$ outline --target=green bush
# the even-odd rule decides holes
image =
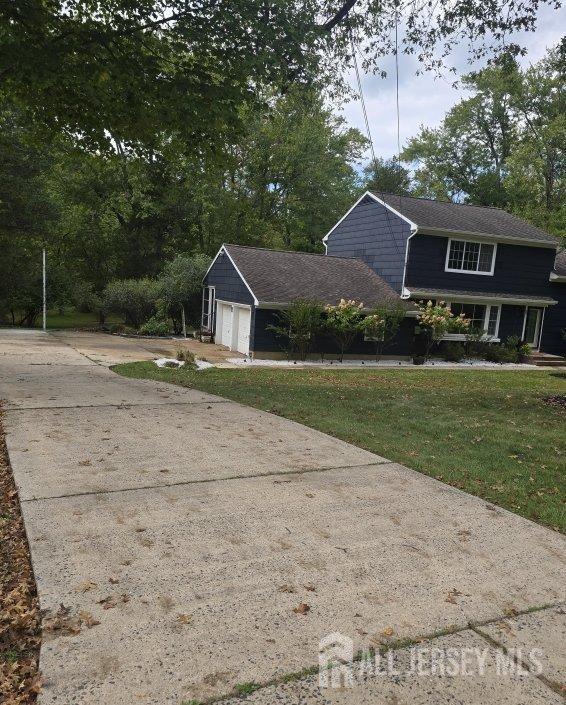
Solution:
[[[319,302],[303,299],[297,299],[291,303],[289,307],[278,314],[278,325],[268,325],[267,329],[273,331],[276,336],[283,338],[286,342],[286,350],[289,356],[297,354],[301,360],[305,360],[311,348],[317,334],[321,331],[323,323],[323,306]]]
[[[505,345],[495,344],[486,346],[485,359],[490,362],[501,363],[516,363],[518,360],[518,354],[517,350]]]
[[[446,361],[456,362],[460,362],[465,357],[466,353],[465,349],[463,344],[458,342],[446,341],[443,345],[441,350],[442,358]]]
[[[160,300],[156,304],[156,313],[145,322],[139,329],[139,333],[143,335],[164,336],[169,335],[171,331],[170,323],[167,311],[167,302]]]
[[[138,329],[143,321],[151,317],[155,312],[159,289],[158,285],[154,280],[147,278],[142,279],[116,280],[109,283],[104,292],[103,298],[104,308],[108,311],[123,316],[126,323]]]

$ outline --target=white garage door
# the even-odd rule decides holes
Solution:
[[[229,348],[245,354],[249,353],[249,345],[251,321],[251,308],[232,304],[218,302],[217,306],[216,327],[215,336],[216,342]]]
[[[218,303],[216,323],[216,329],[215,336],[216,342],[231,348],[232,338],[233,316],[233,308],[230,304]]]
[[[237,351],[246,355],[249,351],[250,326],[251,322],[251,310],[248,308],[236,307],[234,312],[237,312],[238,321],[237,344]]]

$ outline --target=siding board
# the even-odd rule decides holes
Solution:
[[[331,256],[351,257],[361,259],[388,283],[400,294],[402,286],[406,243],[410,233],[410,225],[367,195],[335,229],[327,239],[327,254]]]

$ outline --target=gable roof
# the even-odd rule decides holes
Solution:
[[[374,197],[413,223],[422,231],[444,231],[472,235],[485,235],[504,240],[530,242],[544,246],[557,246],[558,242],[557,238],[521,219],[499,208],[479,206],[375,192],[369,192]]]
[[[562,277],[566,277],[566,249],[559,252],[556,257],[554,267],[554,273],[558,276]]]
[[[400,305],[408,310],[414,308],[413,304],[401,300],[400,296],[362,260],[292,251],[284,251],[228,244],[223,247],[253,294],[259,307],[270,304],[284,306],[299,298],[316,300],[324,304],[336,305],[341,298],[362,301],[366,308],[389,304]]]

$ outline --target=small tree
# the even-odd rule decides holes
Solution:
[[[429,359],[433,345],[437,344],[448,331],[454,316],[443,300],[435,304],[430,299],[426,304],[420,303],[416,304],[419,310],[417,318],[420,329],[425,332],[427,340],[425,348],[425,358]]]
[[[395,308],[381,307],[377,309],[362,320],[361,327],[366,337],[374,341],[376,346],[376,359],[379,359],[383,352],[395,338],[405,314],[404,308],[400,306],[396,306]]]
[[[198,254],[191,256],[182,254],[177,256],[170,262],[166,263],[158,280],[159,288],[159,298],[166,302],[169,316],[172,318],[176,334],[181,331],[182,312],[183,310],[189,321],[194,322],[198,320],[200,312],[202,289],[202,281],[211,261],[209,256],[202,254]]]
[[[328,305],[325,307],[326,317],[325,327],[329,335],[334,339],[340,349],[339,360],[343,361],[344,353],[351,345],[355,337],[362,329],[362,322],[364,317],[363,310],[363,303],[359,303],[354,300],[349,300],[341,299],[337,306]]]
[[[323,307],[321,303],[305,299],[297,299],[291,303],[289,307],[278,315],[279,325],[268,325],[267,329],[272,331],[278,336],[284,338],[287,342],[287,351],[289,355],[296,353],[301,360],[305,360],[316,336],[322,330],[323,320]]]

